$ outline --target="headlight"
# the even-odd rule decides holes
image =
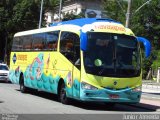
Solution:
[[[133,87],[132,91],[137,92],[143,91],[142,90],[142,86],[139,86],[134,88]]]
[[[81,84],[82,89],[92,90],[96,90],[99,89],[87,83],[83,82]]]

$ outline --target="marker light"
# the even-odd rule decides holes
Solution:
[[[134,88],[133,87],[132,91],[137,92],[143,91],[142,90],[142,86],[139,86]]]
[[[83,82],[81,84],[82,89],[92,90],[96,90],[99,89],[87,83]]]

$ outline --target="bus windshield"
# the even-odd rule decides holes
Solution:
[[[91,32],[87,33],[87,50],[83,52],[84,62],[84,66],[86,73],[92,74],[100,76],[115,77],[135,77],[140,75],[141,68],[140,63],[140,55],[138,43],[135,37],[122,34],[108,33],[94,32]],[[97,64],[98,62],[98,66]]]

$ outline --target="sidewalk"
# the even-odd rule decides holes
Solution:
[[[160,112],[160,83],[155,82],[157,81],[149,80],[143,80],[142,83],[142,96],[139,104],[137,105],[143,108],[145,108],[159,112]]]
[[[156,83],[156,81],[148,80],[143,80],[142,83],[142,92],[149,93],[159,93],[160,95],[160,83]]]

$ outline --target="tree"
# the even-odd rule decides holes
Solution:
[[[13,37],[16,32],[27,30],[34,29],[38,28],[39,18],[40,9],[41,1],[39,0],[1,0],[0,3],[0,34],[1,32],[0,36],[2,43],[0,47],[0,59],[4,59],[4,50],[5,42],[7,39],[8,43],[8,55],[9,55],[12,41]],[[53,10],[53,12],[55,7],[54,7],[57,3],[58,0],[44,0],[44,6],[43,13],[48,9]],[[9,56],[8,58],[9,61]]]
[[[152,45],[152,51],[151,55],[148,59],[144,59],[143,62],[143,77],[147,77],[146,76],[150,68],[154,69],[154,70],[158,69],[155,67],[155,64],[157,64],[159,60],[155,58],[159,58],[159,52],[158,52],[160,48],[160,42],[159,37],[160,31],[160,27],[159,23],[160,19],[160,12],[159,14],[160,8],[160,1],[158,0],[153,0],[148,4],[147,4],[136,13],[132,15],[131,23],[131,27],[134,32],[139,36],[143,36],[149,39]],[[138,8],[135,6],[140,6],[147,1],[143,0],[141,1],[137,0],[134,0],[134,4],[136,4],[133,9]],[[155,57],[156,56],[158,57]]]
[[[125,15],[127,8],[127,2],[123,0],[103,0],[102,4],[103,6],[103,8],[107,16],[112,19],[122,22],[122,24],[125,24]]]
[[[9,40],[11,36],[9,33],[12,29],[12,21],[11,23],[12,18],[13,10],[12,12],[13,7],[15,4],[15,0],[1,0],[0,5],[0,34],[1,32],[0,36],[1,40],[0,49],[0,59],[2,60],[4,59],[4,55],[5,51],[4,53],[5,50],[4,45],[5,47],[5,42],[8,38]]]
[[[63,15],[63,17],[62,21],[66,21],[80,18],[84,18],[85,17],[83,13],[81,13],[77,15],[76,15],[72,13],[73,14],[69,14]]]

